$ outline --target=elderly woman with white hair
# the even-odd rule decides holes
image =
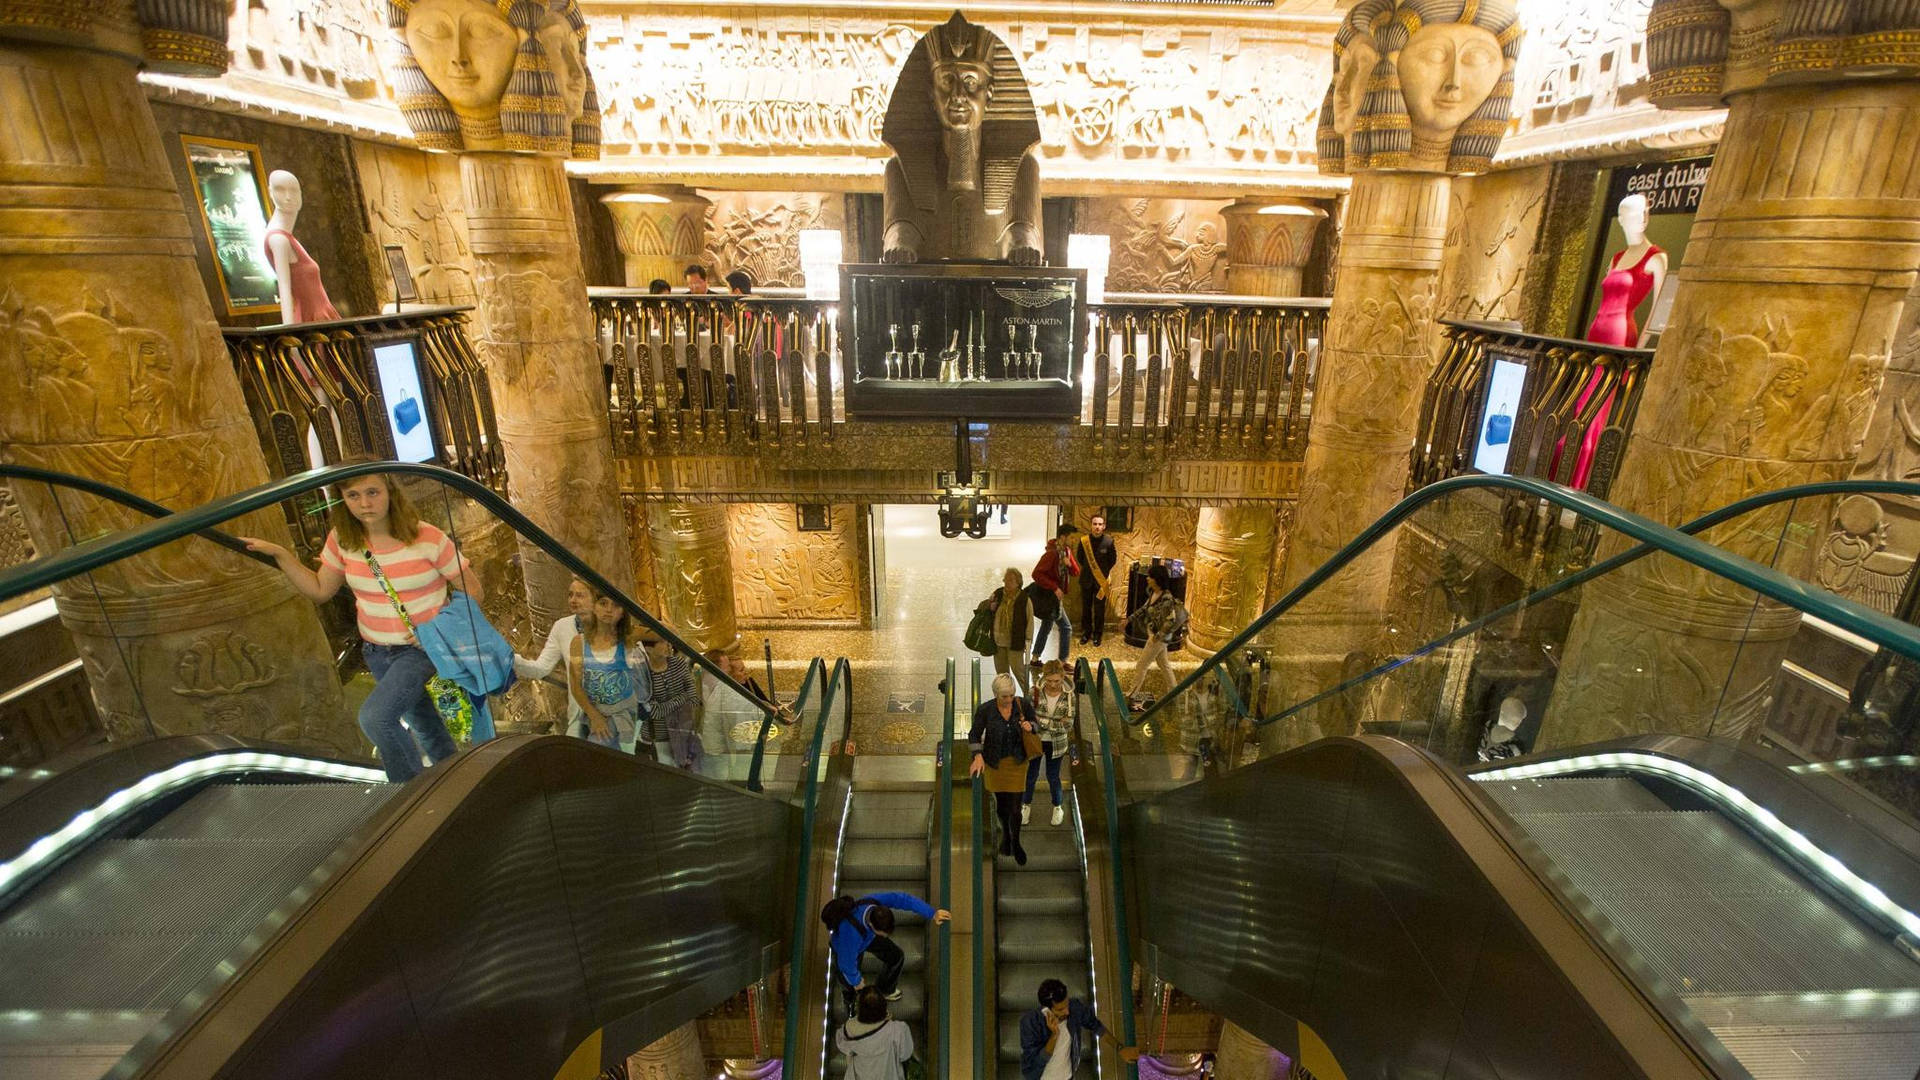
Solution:
[[[1018,694],[1018,687],[1011,674],[997,674],[992,684],[994,699],[982,703],[975,712],[968,739],[972,755],[969,775],[984,776],[985,788],[994,795],[996,815],[1002,828],[1000,854],[1012,856],[1023,867],[1028,860],[1020,841],[1020,809],[1025,788],[1028,761],[1041,752],[1032,704]]]

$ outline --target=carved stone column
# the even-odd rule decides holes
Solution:
[[[678,186],[641,186],[624,188],[600,197],[614,221],[617,244],[624,258],[626,286],[641,289],[657,278],[678,286],[686,266],[703,262],[707,236],[707,214],[711,205],[710,200]]]
[[[1214,1080],[1281,1080],[1287,1067],[1285,1056],[1230,1021],[1223,1021],[1215,1063]]]
[[[1189,639],[1198,650],[1211,651],[1221,647],[1263,611],[1266,581],[1274,549],[1276,515],[1270,507],[1203,507],[1199,514],[1195,557],[1188,586],[1190,617]]]
[[[629,1056],[627,1064],[630,1080],[705,1080],[705,1062],[698,1035],[697,1022],[689,1021],[661,1039]]]
[[[1849,475],[1873,412],[1903,302],[1920,259],[1920,83],[1909,79],[1759,86],[1732,97],[1726,127],[1687,250],[1670,327],[1662,337],[1613,497],[1622,507],[1675,524],[1754,492]],[[1778,660],[1800,621],[1797,612],[1773,605],[1665,559],[1648,559],[1588,586],[1574,624],[1545,737],[1558,746],[1650,730],[1736,736],[1756,732]],[[1712,539],[1747,557],[1772,562],[1788,506]],[[1780,569],[1806,578],[1816,546],[1789,545]],[[1794,527],[1818,536],[1831,507],[1800,504]],[[1729,58],[1729,71],[1753,67]]]
[[[1293,297],[1301,295],[1302,272],[1312,252],[1314,236],[1327,212],[1302,200],[1278,199],[1242,199],[1222,209],[1228,260],[1227,292],[1239,295]]]
[[[782,1062],[778,1059],[759,1060],[748,1058],[741,1059],[729,1058],[723,1061],[723,1076],[728,1080],[777,1080],[782,1074]]]
[[[702,650],[731,647],[738,638],[726,509],[724,504],[669,503],[648,505],[648,524],[664,616],[676,632]]]
[[[189,225],[159,134],[135,74],[142,33],[130,4],[0,2],[0,172],[0,451],[9,460],[98,478],[178,510],[267,481],[266,467],[195,263]],[[216,731],[363,756],[364,743],[344,710],[327,643],[314,609],[276,570],[193,538],[120,562],[55,590],[63,621],[74,637],[111,737]],[[55,500],[42,485],[21,483],[13,489],[34,547],[43,554],[150,520],[68,492]],[[288,540],[275,511],[225,525],[232,532]]]

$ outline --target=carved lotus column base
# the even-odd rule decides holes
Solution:
[[[1223,1021],[1215,1063],[1214,1080],[1281,1080],[1288,1066],[1285,1056],[1230,1021]]]
[[[679,635],[702,650],[732,647],[738,638],[726,509],[724,504],[666,503],[648,505],[648,524],[664,617]]]
[[[516,506],[623,590],[633,585],[608,428],[602,372],[594,344],[577,232],[562,162],[554,157],[478,152],[461,155],[461,173],[479,300],[474,319],[476,349],[487,369],[507,463],[510,495]],[[543,626],[563,612],[568,574],[535,548],[523,546],[526,591],[535,621]]]
[[[0,443],[7,460],[98,478],[178,510],[267,481],[265,463],[195,263],[189,224],[132,60],[96,49],[0,41],[0,110],[11,130],[0,193],[0,380]],[[63,621],[75,639],[101,714],[115,739],[156,733],[217,732],[295,743],[363,757],[364,743],[343,707],[329,649],[312,604],[295,594],[279,573],[206,542],[190,538],[112,565],[56,591]],[[92,498],[20,483],[13,490],[34,545],[43,554],[150,520]],[[287,540],[276,511],[224,525],[234,533]]]
[[[702,262],[707,245],[707,214],[711,206],[710,200],[676,185],[626,187],[601,197],[615,224],[616,243],[624,257],[626,286],[643,289],[652,281],[660,278],[678,287],[688,265]]]
[[[728,1058],[723,1061],[723,1076],[728,1080],[777,1080],[783,1073],[782,1062],[778,1059],[761,1060]]]
[[[1904,80],[1763,88],[1733,96],[1723,140],[1693,230],[1669,328],[1662,337],[1613,497],[1623,508],[1675,524],[1754,492],[1850,475],[1875,406],[1902,304],[1920,263],[1920,198],[1913,163],[1920,160],[1920,81]],[[1548,735],[1565,743],[1639,730],[1752,733],[1796,615],[1773,608],[1667,559],[1642,560],[1586,589],[1552,703],[1555,717],[1571,718],[1569,731],[1550,721]],[[1831,504],[1786,506],[1708,538],[1736,553],[1773,563],[1782,529],[1814,537],[1826,526]],[[1783,548],[1777,565],[1792,577],[1810,575],[1816,545],[1801,543]],[[1741,649],[1737,638],[1750,617],[1755,628]],[[1610,542],[1597,559],[1624,546]]]
[[[630,1055],[627,1064],[630,1080],[705,1080],[705,1062],[698,1036],[697,1023],[689,1021],[654,1043]]]
[[[1269,565],[1273,555],[1276,517],[1271,507],[1203,507],[1199,514],[1195,557],[1188,586],[1190,600],[1190,642],[1198,649],[1210,652],[1223,646],[1262,612]]]
[[[1203,1077],[1206,1073],[1204,1055],[1197,1053],[1173,1053],[1162,1055],[1143,1055],[1139,1060],[1139,1073],[1143,1080],[1179,1080],[1190,1077]]]
[[[1238,295],[1293,297],[1300,296],[1303,271],[1312,251],[1315,233],[1327,216],[1324,210],[1300,200],[1276,199],[1240,199],[1220,211],[1226,224],[1227,266],[1227,293]]]

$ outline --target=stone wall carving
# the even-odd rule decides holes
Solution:
[[[832,193],[756,192],[710,191],[703,262],[716,281],[733,269],[745,269],[756,287],[803,287],[805,283],[801,268],[798,233],[804,229],[832,229],[846,233],[843,197]],[[848,237],[847,258],[855,257],[854,245]]]
[[[373,251],[392,244],[403,247],[421,302],[460,305],[475,304],[476,294],[472,253],[466,239],[466,212],[461,198],[458,159],[410,149],[353,140],[351,146],[367,218],[374,238]],[[383,305],[393,303],[392,286],[384,259],[379,259],[372,272],[375,289]]]
[[[743,625],[835,624],[855,626],[864,620],[865,575],[860,556],[860,512],[856,504],[830,504],[828,532],[800,532],[794,503],[735,503],[726,508],[733,569],[735,611]]]
[[[1522,318],[1525,280],[1536,250],[1551,167],[1543,165],[1464,178],[1455,182],[1438,292],[1439,312],[1444,317],[1477,320],[1517,320]]]
[[[1112,242],[1106,289],[1118,292],[1225,292],[1228,267],[1225,223],[1220,214],[1225,201],[1142,198],[1084,198],[1077,201],[1074,232],[1109,235]]]
[[[37,557],[36,550],[10,486],[0,482],[0,569],[20,565]]]
[[[392,92],[381,72],[377,53],[385,34],[376,4],[365,0],[245,0],[229,23],[230,70],[319,94],[359,100],[391,100]]]
[[[778,154],[790,172],[878,177],[882,158],[880,127],[894,79],[915,41],[941,18],[930,10],[909,20],[877,16],[853,6],[786,16],[769,13],[744,24],[700,5],[625,11],[602,5],[589,13],[589,46],[601,76],[604,158],[595,173],[629,177],[739,175],[757,158]],[[1314,122],[1328,67],[1328,50],[1311,32],[1269,20],[1179,26],[1131,20],[1126,24],[1065,14],[1032,21],[982,15],[976,18],[1010,45],[1029,81],[1041,121],[1043,173],[1053,182],[1099,176],[1163,187],[1184,175],[1252,178],[1264,191],[1288,186],[1275,170],[1294,173],[1294,186],[1331,190],[1312,178]],[[1132,166],[1139,161],[1160,161],[1173,169],[1145,176]]]

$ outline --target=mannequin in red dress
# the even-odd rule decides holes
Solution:
[[[1601,281],[1601,304],[1587,330],[1587,341],[1623,347],[1641,347],[1645,335],[1636,322],[1635,312],[1648,297],[1659,293],[1667,271],[1667,254],[1647,240],[1648,204],[1645,195],[1629,195],[1619,203],[1617,218],[1628,245],[1611,257],[1608,274]],[[1573,487],[1584,490],[1590,475],[1594,452],[1614,406],[1614,391],[1610,390],[1583,436],[1578,459],[1570,479]],[[1576,403],[1575,416],[1582,415],[1602,377],[1602,371],[1596,368]]]
[[[291,233],[303,202],[300,183],[293,173],[276,169],[269,177],[268,188],[274,207],[265,236],[266,256],[280,283],[280,305],[284,323],[299,323],[330,320],[341,318],[326,294],[317,263]]]

